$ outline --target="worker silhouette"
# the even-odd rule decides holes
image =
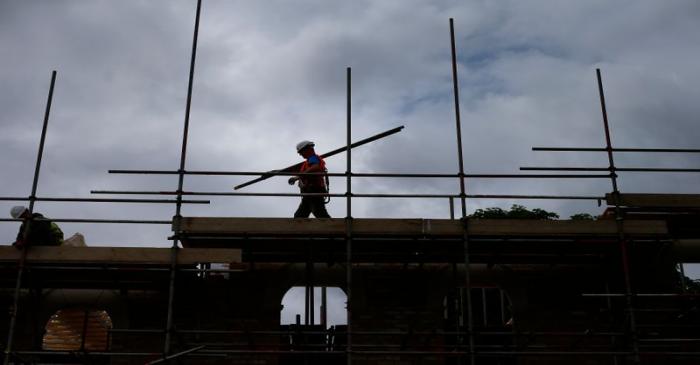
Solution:
[[[16,206],[10,209],[10,215],[16,219],[24,219],[18,233],[16,240],[12,245],[20,249],[25,246],[60,246],[63,242],[63,233],[57,224],[48,219],[39,213],[34,213],[30,215],[29,209],[23,206]]]
[[[319,173],[319,175],[302,175],[290,177],[288,183],[292,185],[297,182],[299,186],[301,193],[311,193],[324,194],[328,193],[327,186],[327,176],[320,174],[327,171],[324,160],[314,151],[315,143],[305,140],[300,142],[296,146],[297,152],[305,159],[300,168],[299,173]],[[308,218],[311,212],[317,218],[330,218],[325,206],[325,198],[322,194],[315,196],[302,196],[300,204],[298,208],[294,214],[294,218]]]

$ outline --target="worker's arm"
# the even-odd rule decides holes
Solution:
[[[303,171],[300,172],[302,173],[310,173],[323,172],[323,168],[322,168],[320,163],[315,163],[311,165],[308,168]],[[289,178],[288,182],[291,186],[292,185],[301,178],[299,177],[301,176],[294,176]]]
[[[305,170],[301,172],[304,173],[310,173],[319,172],[323,172],[323,169],[322,169],[320,164],[314,164]]]
[[[26,223],[24,222],[23,222],[20,228],[16,238],[16,241],[12,243],[12,247],[13,246],[17,248],[20,249],[24,246],[24,228]]]

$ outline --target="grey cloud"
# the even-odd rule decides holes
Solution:
[[[526,165],[606,166],[605,155],[553,153],[530,152],[531,145],[602,146],[604,142],[594,71],[602,67],[614,144],[627,147],[697,147],[698,83],[698,5],[691,0],[668,3],[622,1],[613,9],[604,1],[584,2],[391,1],[228,2],[204,1],[193,98],[187,168],[215,170],[272,170],[298,161],[292,147],[300,139],[314,139],[322,152],[345,144],[345,66],[353,67],[353,140],[402,124],[408,127],[401,133],[353,152],[353,170],[373,172],[457,172],[456,147],[447,19],[454,16],[458,49],[465,166],[468,172],[514,173]],[[89,189],[138,189],[175,190],[175,176],[118,176],[105,173],[110,168],[177,169],[179,160],[195,2],[86,2],[49,1],[43,2],[1,2],[0,41],[4,50],[0,72],[1,143],[2,195],[28,195],[51,69],[59,73],[39,194],[90,196]],[[608,181],[516,181],[470,180],[469,193],[602,194],[610,190]],[[289,216],[298,202],[290,198],[217,198],[208,206],[185,206],[184,214],[220,216]],[[53,216],[144,217],[167,220],[175,212],[172,206],[61,204],[39,204],[38,208]],[[168,245],[169,227],[68,225],[67,230],[85,230],[91,243]],[[447,200],[357,200],[354,216],[382,216],[447,217]],[[353,191],[375,192],[457,193],[457,181],[378,179],[354,179]],[[623,173],[620,185],[628,191],[670,191],[697,192],[698,175],[652,176]],[[559,211],[562,216],[580,211],[600,212],[594,202],[469,200],[469,209],[517,203]],[[695,156],[618,156],[620,164],[697,167]],[[186,177],[187,190],[227,191],[244,177]],[[282,178],[273,178],[246,191],[294,192]],[[344,155],[328,159],[330,171],[345,171]],[[333,216],[345,215],[343,200],[334,198],[329,210]],[[12,238],[16,225],[1,224],[0,235]],[[332,190],[343,193],[345,182],[334,178]]]

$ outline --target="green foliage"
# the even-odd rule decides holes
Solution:
[[[571,216],[570,217],[571,220],[595,220],[596,218],[590,214],[586,213],[579,213]]]
[[[469,216],[470,218],[483,219],[524,219],[547,220],[551,220],[559,218],[558,214],[538,208],[530,210],[521,205],[514,205],[508,210],[504,210],[500,208],[493,208],[479,209]]]

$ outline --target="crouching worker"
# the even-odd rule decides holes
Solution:
[[[16,241],[12,245],[20,249],[26,246],[60,246],[63,242],[63,233],[57,224],[45,218],[42,214],[38,213],[29,214],[29,209],[23,206],[14,206],[10,212],[11,216],[16,219],[23,219],[23,222],[19,230]]]
[[[324,194],[328,192],[324,175],[320,174],[326,172],[325,163],[323,159],[315,153],[314,146],[316,145],[310,141],[302,141],[296,145],[297,152],[305,159],[300,169],[299,173],[319,173],[319,175],[303,175],[290,177],[288,181],[291,186],[298,181],[301,193],[309,193]],[[307,218],[312,212],[316,218],[330,218],[325,206],[325,197],[322,195],[302,196],[300,204],[293,218]]]

